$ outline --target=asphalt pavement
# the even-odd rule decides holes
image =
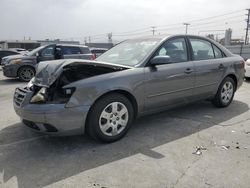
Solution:
[[[12,105],[12,98],[15,87],[25,84],[18,80],[5,78],[0,70],[0,187],[21,188],[50,187],[67,187],[127,188],[148,187],[153,188],[186,187],[221,187],[250,187],[250,113],[249,109],[250,99],[250,82],[245,82],[237,92],[234,100],[230,106],[222,109],[216,108],[207,101],[200,102],[138,119],[133,125],[127,135],[120,141],[109,144],[103,144],[96,142],[85,136],[57,137],[50,137],[33,132],[23,125],[14,111]]]

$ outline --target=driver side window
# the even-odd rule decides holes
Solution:
[[[50,46],[46,47],[46,48],[42,50],[41,55],[43,57],[49,57],[54,56],[54,46]]]
[[[171,39],[166,41],[159,49],[156,53],[155,56],[169,56],[171,62],[183,62],[188,61],[187,51],[185,39],[183,38],[174,38],[176,39]]]

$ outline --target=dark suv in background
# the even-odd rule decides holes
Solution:
[[[58,44],[52,44],[50,45],[42,46],[35,49],[25,54],[21,55],[17,55],[3,58],[2,61],[1,65],[3,69],[3,74],[7,77],[17,77],[21,80],[24,81],[28,81],[33,77],[34,77],[36,69],[36,65],[41,61],[55,60],[60,59],[86,59],[90,60],[94,59],[93,55],[92,54],[87,46],[78,45]]]

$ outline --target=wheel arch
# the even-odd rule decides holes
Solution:
[[[233,79],[236,85],[235,86],[235,91],[237,89],[238,85],[238,81],[236,75],[231,73],[232,74],[228,74],[224,79],[227,77],[229,77]]]
[[[112,94],[117,93],[122,95],[126,97],[131,103],[133,107],[134,111],[134,118],[136,118],[138,113],[138,104],[136,99],[131,93],[126,90],[120,89],[114,89],[116,90],[109,91],[104,93],[97,98],[92,104],[89,110],[87,115],[86,122],[90,121],[89,120],[89,115],[97,101],[106,96]]]

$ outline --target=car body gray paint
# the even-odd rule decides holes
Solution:
[[[216,66],[208,68],[211,65],[204,65],[200,73],[195,64],[199,65],[199,61],[191,61],[173,64],[169,64],[152,67],[148,66],[148,62],[154,53],[162,43],[172,37],[168,37],[161,40],[158,45],[151,53],[146,56],[142,62],[134,67],[129,67],[125,70],[104,74],[84,79],[69,84],[63,87],[75,87],[76,89],[69,101],[65,106],[65,110],[72,108],[78,108],[83,107],[90,108],[100,97],[109,92],[120,90],[130,93],[135,99],[138,105],[138,116],[145,114],[175,106],[188,103],[193,101],[207,98],[215,95],[222,80],[227,76],[231,74],[236,77],[238,87],[242,84],[244,76],[244,70],[241,62],[243,59],[230,53],[229,51],[223,48],[218,44],[213,41],[206,39],[217,45],[228,56],[220,59],[210,59],[209,61],[217,62],[216,65],[223,64],[224,68],[217,77],[217,80],[211,82],[196,84],[196,76],[205,77],[209,74],[212,79],[213,77],[213,71],[217,70]],[[188,65],[194,65],[194,71],[189,76],[194,78],[190,86],[186,87],[186,83],[182,83],[185,79],[185,74],[183,73]],[[80,60],[59,60],[63,66],[60,66],[56,75],[59,76],[59,72],[63,71],[63,67],[72,64]],[[83,112],[82,129],[84,130],[88,110]],[[108,66],[107,63],[94,62],[89,62],[97,65],[95,66]],[[33,105],[33,111],[38,111],[44,105]],[[14,106],[16,111],[20,114],[20,111],[25,111],[25,107],[20,107]],[[68,116],[63,112],[66,117],[60,117],[63,119],[67,118],[71,120],[72,113],[68,111]],[[162,85],[171,83],[171,87],[165,86],[166,91],[162,93]],[[152,86],[156,83],[159,83],[158,87],[153,87],[154,95],[150,94],[152,90]],[[187,91],[191,90],[188,96],[182,91]],[[64,132],[68,130],[64,123],[63,126]],[[204,91],[204,87],[209,91],[202,93],[198,93]],[[50,106],[52,110],[57,104]],[[167,99],[172,96],[172,102]],[[174,78],[179,77],[178,83]],[[161,71],[165,67],[167,72]],[[178,100],[173,97],[178,95]],[[186,37],[186,35],[179,35],[182,37]],[[151,97],[153,101],[148,101]],[[157,96],[161,96],[162,97],[157,99]],[[115,66],[111,64],[108,64],[110,66]],[[119,64],[118,67],[122,67]],[[27,115],[26,118],[30,118]],[[34,120],[32,117],[30,120]]]

